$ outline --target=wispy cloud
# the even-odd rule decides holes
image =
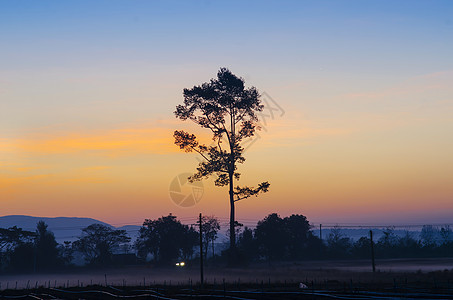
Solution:
[[[172,134],[172,130],[165,128],[121,128],[109,130],[81,132],[53,133],[33,133],[20,138],[10,139],[4,139],[1,143],[3,150],[16,151],[23,154],[37,154],[42,155],[65,154],[78,154],[82,153],[87,154],[111,156],[121,156],[134,155],[141,153],[163,154],[177,151],[177,148],[173,145]]]

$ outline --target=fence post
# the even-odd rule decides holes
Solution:
[[[372,268],[373,274],[375,271],[375,257],[374,250],[373,233],[371,229],[370,231],[370,242],[371,252]]]

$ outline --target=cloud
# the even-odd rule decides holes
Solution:
[[[84,171],[89,171],[87,172],[94,171],[100,171],[112,168],[109,166],[90,166],[88,167],[84,167],[79,170]]]
[[[123,156],[141,154],[164,154],[178,151],[177,147],[173,144],[172,130],[165,128],[120,128],[111,130],[80,132],[54,133],[32,133],[20,138],[5,140],[1,141],[2,148],[16,151],[23,154],[36,154],[43,155],[66,154],[87,154],[113,156]]]

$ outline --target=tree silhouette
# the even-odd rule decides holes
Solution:
[[[331,230],[327,239],[327,245],[331,256],[337,258],[343,258],[348,256],[350,251],[352,247],[352,243],[351,239],[341,232],[341,228],[336,225]]]
[[[21,230],[23,229],[16,226],[14,226],[7,229],[5,228],[0,228],[0,251],[10,251],[20,244],[25,243],[31,243],[37,235],[33,232]]]
[[[202,230],[204,246],[205,256],[207,259],[209,245],[211,242],[212,250],[212,256],[214,257],[215,252],[214,247],[214,243],[217,238],[217,233],[220,229],[220,225],[218,220],[216,217],[212,216],[203,216],[202,219]]]
[[[308,248],[311,246],[316,247],[316,251],[320,249],[319,245],[313,237],[309,223],[305,216],[297,214],[293,214],[289,217],[281,218],[277,213],[272,213],[256,224],[255,235],[257,249],[260,255],[270,261],[275,261],[285,259],[305,259],[311,253]]]
[[[285,223],[283,219],[276,213],[272,213],[257,223],[257,226],[255,230],[255,236],[259,248],[259,252],[269,261],[272,261],[280,259],[286,256],[286,246],[288,239],[287,231],[285,227]]]
[[[23,230],[15,226],[5,229],[7,228],[0,228],[0,268],[4,269],[9,266],[13,270],[22,270],[26,269],[31,270],[33,265],[34,253],[33,242],[37,235],[33,232]]]
[[[439,230],[435,227],[431,225],[424,225],[422,228],[420,235],[421,240],[424,247],[432,247],[436,245],[437,241],[437,235],[439,234]]]
[[[445,245],[451,242],[452,232],[452,231],[449,225],[446,225],[440,229],[439,233],[441,237],[441,243]]]
[[[78,240],[73,243],[74,248],[83,253],[87,261],[92,264],[105,265],[111,262],[112,255],[114,249],[130,241],[130,237],[128,237],[125,230],[116,230],[101,224],[92,224],[82,230],[82,235]]]
[[[258,248],[256,240],[253,233],[253,230],[247,227],[245,227],[243,231],[239,234],[238,239],[238,249],[240,260],[241,263],[246,264],[250,263],[253,259],[258,257]]]
[[[139,231],[139,236],[135,242],[135,246],[139,254],[142,258],[146,258],[148,253],[152,254],[156,262],[168,265],[177,259],[182,257],[187,258],[193,253],[193,248],[197,243],[197,239],[198,235],[193,228],[183,224],[174,216],[170,214],[155,220],[146,219]]]
[[[288,255],[292,258],[297,259],[301,259],[307,254],[303,252],[305,251],[311,234],[310,229],[310,225],[306,217],[302,215],[296,214],[292,214],[292,215],[283,219],[286,230],[288,237]]]
[[[59,255],[58,244],[55,239],[54,233],[48,230],[48,225],[43,221],[39,221],[37,224],[35,245],[36,257],[36,267],[38,270],[42,270],[54,268],[59,264]]]
[[[60,257],[63,264],[63,265],[68,266],[70,266],[74,257],[74,249],[71,241],[64,241],[62,245],[59,246],[60,253]]]
[[[230,220],[230,249],[233,254],[236,244],[236,240],[234,227],[235,221],[235,203],[239,201],[268,191],[269,185],[268,181],[260,183],[257,188],[234,186],[234,180],[239,180],[241,175],[237,171],[237,164],[244,163],[242,141],[255,135],[255,130],[260,129],[257,125],[258,119],[256,113],[263,110],[259,93],[255,87],[245,88],[243,79],[236,76],[225,68],[221,68],[217,75],[217,79],[212,79],[208,82],[183,91],[184,99],[183,105],[177,105],[175,113],[176,117],[184,121],[189,119],[198,125],[211,131],[214,146],[208,146],[199,143],[195,135],[181,130],[174,131],[175,144],[187,152],[195,151],[201,155],[204,159],[197,168],[197,172],[189,178],[191,182],[216,175],[215,186],[229,186]],[[221,145],[225,142],[226,146]]]

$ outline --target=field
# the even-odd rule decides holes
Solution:
[[[166,298],[179,299],[191,296],[193,298],[220,297],[248,299],[265,299],[269,298],[294,299],[326,299],[330,298],[357,299],[388,299],[394,297],[405,299],[425,298],[436,299],[453,299],[453,286],[449,286],[453,278],[453,259],[400,259],[398,260],[376,260],[377,272],[372,274],[369,261],[317,261],[254,265],[243,268],[224,268],[209,266],[205,268],[205,283],[202,289],[199,282],[199,270],[197,266],[189,266],[182,268],[156,268],[148,266],[133,266],[111,269],[80,269],[64,273],[1,275],[0,280],[2,297],[29,297],[43,299],[59,298],[68,299],[105,299],[122,297],[135,298]],[[307,288],[299,288],[302,282]]]

